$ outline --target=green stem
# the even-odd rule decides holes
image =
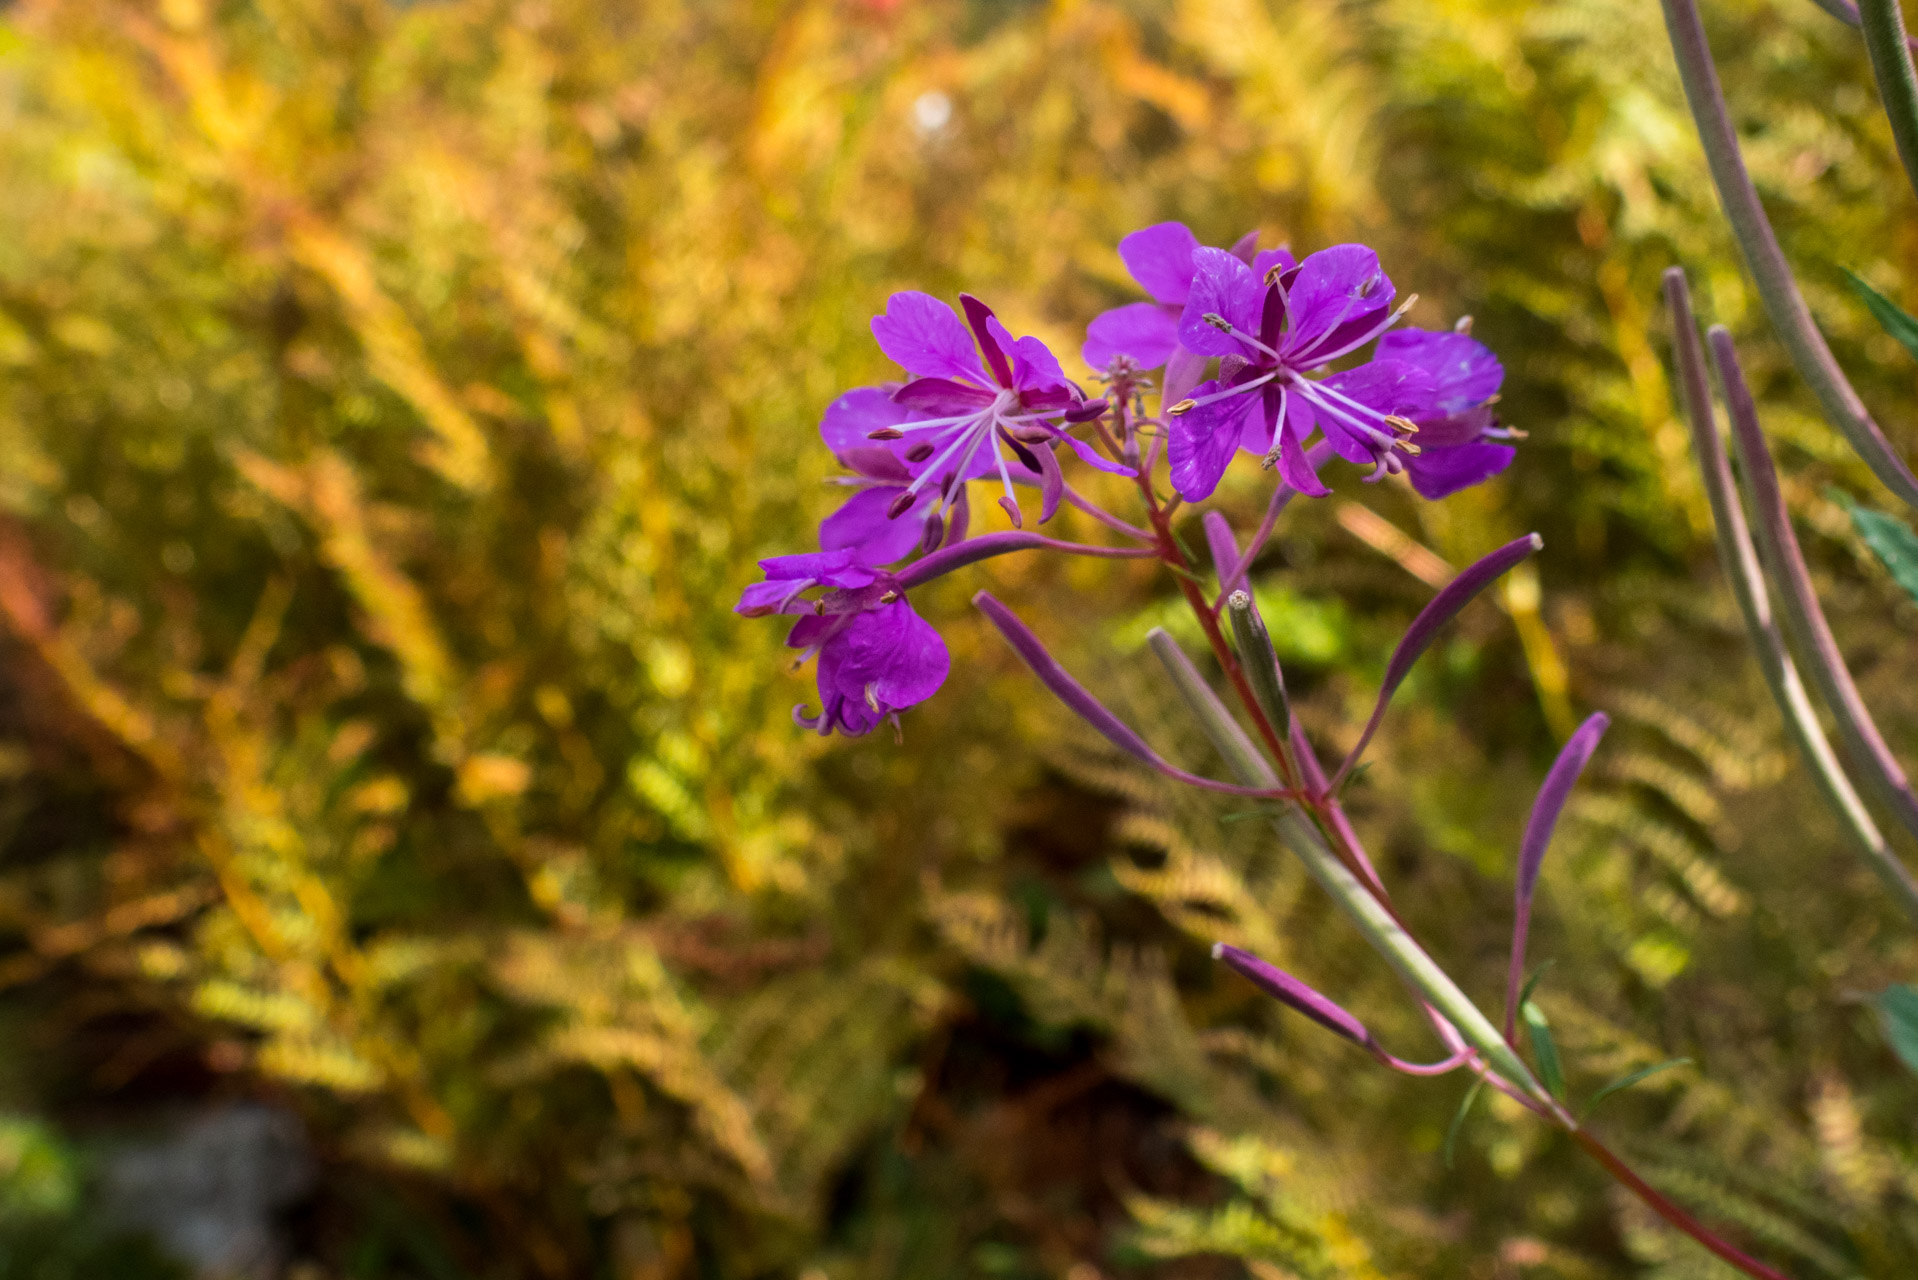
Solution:
[[[1827,417],[1884,484],[1908,504],[1918,507],[1918,480],[1892,448],[1839,367],[1806,306],[1745,167],[1707,42],[1696,0],[1661,0],[1680,75],[1719,197],[1773,327]]]
[[[1860,24],[1872,68],[1892,130],[1897,151],[1914,189],[1918,191],[1918,74],[1914,69],[1899,0],[1859,0]]]
[[[1918,883],[1896,856],[1850,780],[1819,723],[1817,713],[1773,615],[1770,598],[1753,539],[1738,500],[1726,450],[1713,419],[1704,358],[1682,269],[1674,267],[1665,274],[1666,296],[1674,327],[1674,355],[1680,393],[1692,430],[1693,444],[1713,512],[1720,561],[1740,608],[1758,663],[1789,731],[1811,769],[1814,780],[1858,852],[1914,922],[1918,924]]]

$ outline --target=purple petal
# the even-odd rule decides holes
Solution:
[[[1391,304],[1395,289],[1380,267],[1376,253],[1361,244],[1344,244],[1323,250],[1306,257],[1289,287],[1290,328],[1285,349],[1288,356],[1306,356],[1314,347],[1329,351],[1336,348],[1321,345],[1337,327],[1375,315]]]
[[[1418,364],[1431,376],[1436,412],[1454,414],[1484,403],[1499,391],[1503,376],[1502,366],[1491,350],[1468,335],[1456,332],[1405,328],[1389,331],[1379,340],[1376,355]]]
[[[1206,512],[1202,522],[1208,546],[1219,581],[1223,583],[1231,579],[1239,560],[1239,549],[1229,521],[1222,512],[1215,509]]]
[[[1011,367],[1005,352],[1013,345],[1010,335],[988,306],[974,296],[961,293],[960,298],[968,322],[991,371],[1001,387],[1013,386]]]
[[[1056,439],[1071,448],[1079,459],[1098,470],[1114,475],[1133,476],[1137,474],[1135,468],[1108,458],[1092,445],[1062,432]]]
[[[1301,442],[1302,432],[1292,429],[1290,414],[1280,439],[1279,474],[1286,484],[1299,493],[1311,497],[1326,496],[1331,492],[1320,480],[1309,456]]]
[[[1282,273],[1293,271],[1299,265],[1293,254],[1285,247],[1259,252],[1250,264],[1257,279],[1262,283],[1266,281],[1273,268],[1277,267]]]
[[[1420,430],[1416,441],[1422,446],[1446,447],[1471,443],[1497,424],[1496,416],[1490,405],[1481,405],[1456,412],[1423,415],[1415,420]]]
[[[1147,370],[1166,364],[1178,346],[1178,313],[1158,303],[1134,303],[1104,312],[1089,325],[1082,355],[1087,365],[1095,369],[1105,369],[1116,356],[1127,356]]]
[[[1229,247],[1229,253],[1250,265],[1255,265],[1259,235],[1257,229],[1244,234]]]
[[[1213,949],[1214,958],[1221,961],[1273,997],[1330,1030],[1358,1044],[1368,1046],[1372,1043],[1371,1034],[1357,1018],[1317,991],[1284,971],[1239,948],[1219,942]]]
[[[900,442],[885,443],[873,442],[846,451],[839,459],[847,468],[864,478],[886,484],[901,485],[913,478],[910,469],[900,456]]]
[[[1420,455],[1405,458],[1405,465],[1412,487],[1422,497],[1434,501],[1490,479],[1504,471],[1516,455],[1516,450],[1510,446],[1481,442],[1455,446],[1423,447]]]
[[[937,489],[929,486],[919,494],[913,506],[895,518],[887,516],[888,510],[905,489],[897,486],[876,486],[856,493],[820,525],[819,542],[826,551],[851,550],[861,564],[878,567],[895,562],[911,554],[923,533],[923,512],[937,497]]]
[[[950,667],[949,653],[939,635],[901,599],[855,616],[822,644],[817,675],[819,691],[826,714],[835,714],[848,733],[865,733],[885,716],[912,707],[932,696],[944,682]]]
[[[1237,450],[1249,409],[1258,409],[1257,395],[1236,396],[1200,406],[1170,420],[1168,428],[1168,455],[1172,485],[1187,501],[1200,501],[1212,495]],[[1196,389],[1203,396],[1219,389],[1216,382],[1206,382]]]
[[[860,565],[848,550],[813,552],[761,559],[758,564],[770,580],[811,579],[834,587],[853,588],[867,586],[876,580],[877,575],[871,568]]]
[[[872,319],[872,333],[885,355],[913,375],[951,378],[984,386],[990,384],[979,361],[971,333],[947,304],[921,291],[901,291],[890,296],[887,311]]]
[[[1039,338],[1028,336],[1019,339],[1011,345],[1013,386],[1023,392],[1029,393],[1069,387],[1068,381],[1058,360]]]
[[[1258,410],[1248,409],[1244,418],[1239,443],[1240,450],[1262,457],[1270,452],[1278,422],[1289,397],[1287,390],[1275,382],[1267,384],[1254,394],[1259,398]]]
[[[820,432],[825,444],[843,462],[853,449],[870,447],[875,443],[869,439],[870,431],[903,425],[911,416],[908,410],[894,401],[895,386],[867,386],[853,389],[841,395],[827,407],[820,424]]]
[[[1195,352],[1213,356],[1244,354],[1244,345],[1204,320],[1206,314],[1218,314],[1246,334],[1255,334],[1259,327],[1263,288],[1248,266],[1226,251],[1203,246],[1192,254],[1195,267],[1191,290],[1179,323],[1180,344]]]
[[[1540,868],[1557,822],[1573,788],[1596,749],[1610,722],[1604,712],[1588,717],[1561,750],[1537,793],[1522,841],[1516,877],[1514,930],[1508,977],[1506,1020],[1508,1039],[1515,1019],[1524,965],[1533,896]]]
[[[1411,419],[1431,409],[1434,392],[1431,376],[1421,367],[1407,361],[1376,359],[1348,371],[1332,374],[1321,383],[1382,414],[1394,414]]]
[[[779,612],[805,588],[791,580],[773,580],[753,584],[747,587],[733,611],[743,616],[756,617]]]
[[[946,417],[981,411],[992,402],[993,394],[977,387],[943,378],[923,377],[909,382],[892,393],[892,400],[903,412],[908,424],[911,418]]]
[[[1200,247],[1194,234],[1182,223],[1165,221],[1132,233],[1120,241],[1118,252],[1134,279],[1158,302],[1177,306],[1186,303],[1194,272],[1194,251]]]
[[[1167,362],[1163,380],[1161,403],[1167,405],[1174,404],[1188,396],[1203,378],[1209,358],[1202,354],[1178,345]]]
[[[1064,488],[1064,478],[1053,449],[1049,447],[1040,447],[1033,453],[1039,465],[1041,477],[1042,509],[1039,523],[1046,524],[1055,513],[1063,496]]]

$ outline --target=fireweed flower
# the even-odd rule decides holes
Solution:
[[[1433,380],[1420,365],[1382,358],[1316,382],[1307,375],[1377,339],[1401,317],[1412,301],[1388,312],[1395,290],[1370,249],[1351,243],[1313,253],[1295,268],[1271,267],[1262,276],[1229,252],[1206,248],[1194,250],[1195,275],[1179,327],[1180,341],[1193,351],[1222,359],[1217,377],[1195,388],[1192,396],[1167,406],[1172,484],[1188,501],[1209,497],[1238,447],[1266,454],[1293,489],[1318,496],[1327,492],[1306,460],[1303,445],[1316,426],[1347,461],[1374,463],[1380,475],[1403,469],[1402,455],[1418,451],[1406,438],[1417,432],[1410,415],[1430,412]]]
[[[947,511],[938,507],[942,492],[931,486],[909,495],[914,476],[899,442],[873,441],[869,433],[902,427],[911,421],[912,412],[892,399],[900,384],[855,388],[830,404],[819,427],[825,444],[851,475],[840,481],[858,490],[819,527],[822,551],[851,550],[858,564],[877,566],[895,563],[918,549],[930,551],[947,539],[956,541],[965,537],[968,513],[964,485],[955,486]],[[906,506],[891,514],[903,497]]]
[[[1005,491],[999,503],[1017,528],[1024,523],[1013,489],[1014,478],[1040,483],[1044,494],[1043,523],[1055,509],[1064,484],[1051,445],[1062,441],[1090,466],[1124,475],[1131,472],[1065,432],[1061,424],[1096,419],[1105,409],[1104,401],[1087,401],[1043,343],[1032,337],[1014,339],[987,306],[969,295],[961,295],[971,332],[947,304],[919,291],[894,294],[870,327],[881,349],[914,378],[891,393],[892,406],[906,410],[908,422],[883,421],[875,403],[855,411],[872,417],[867,439],[894,442],[912,477],[887,508],[888,519],[900,519],[930,491],[929,519],[957,502],[956,492],[968,481],[997,474]]]
[[[799,663],[817,655],[816,678],[821,704],[816,714],[796,705],[794,720],[825,735],[836,729],[850,736],[863,735],[890,717],[930,698],[943,684],[951,666],[948,652],[939,634],[913,611],[897,578],[858,562],[856,551],[844,550],[770,558],[759,562],[769,580],[747,588],[734,611],[749,617],[780,613],[800,615],[787,639],[787,646],[800,650]],[[807,602],[802,593],[823,586],[825,595]]]
[[[1189,349],[1179,341],[1179,322],[1192,287],[1195,251],[1201,248],[1195,235],[1183,223],[1164,222],[1136,231],[1122,239],[1117,250],[1133,278],[1154,301],[1130,304],[1106,311],[1092,321],[1081,355],[1092,369],[1109,369],[1116,358],[1125,357],[1147,371],[1166,365],[1165,388],[1172,399],[1178,399],[1198,381],[1207,357]],[[1288,271],[1297,263],[1283,248],[1254,255],[1257,232],[1246,235],[1229,250],[1261,276],[1275,264]]]
[[[1433,401],[1428,411],[1406,415],[1418,426],[1417,442],[1420,452],[1405,459],[1404,466],[1415,492],[1433,501],[1500,474],[1515,457],[1515,448],[1489,441],[1517,438],[1520,434],[1501,426],[1492,408],[1502,382],[1503,367],[1490,350],[1463,332],[1406,328],[1385,333],[1376,349],[1378,357],[1404,361],[1421,367],[1432,381]]]

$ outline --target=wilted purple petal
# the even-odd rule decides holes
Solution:
[[[1363,245],[1347,244],[1324,249],[1305,258],[1288,288],[1290,323],[1285,346],[1287,357],[1309,355],[1315,348],[1328,351],[1337,349],[1325,343],[1336,328],[1371,317],[1390,305],[1395,291],[1380,267],[1376,253]]]
[[[1370,1047],[1373,1042],[1370,1032],[1355,1016],[1295,977],[1242,949],[1219,942],[1213,949],[1214,958],[1221,961],[1273,997],[1328,1029],[1360,1045]]]
[[[1378,357],[1408,361],[1424,368],[1431,378],[1436,411],[1453,414],[1484,403],[1499,392],[1503,376],[1502,365],[1490,350],[1471,336],[1453,331],[1434,331],[1404,327],[1384,334],[1375,350]]]
[[[1186,349],[1217,357],[1244,353],[1242,344],[1204,319],[1206,314],[1218,314],[1247,335],[1258,332],[1264,288],[1246,264],[1224,250],[1202,247],[1194,251],[1195,274],[1179,326],[1179,340]]]
[[[894,563],[912,553],[923,534],[923,513],[939,495],[934,487],[923,489],[912,506],[896,517],[888,516],[888,510],[905,489],[900,486],[879,486],[859,491],[819,526],[819,542],[824,551],[851,550],[859,563],[876,567]]]
[[[991,383],[980,364],[972,336],[948,304],[919,291],[901,291],[890,296],[887,311],[874,318],[870,328],[883,353],[914,375],[952,378],[985,386]]]
[[[1166,364],[1178,346],[1178,311],[1155,302],[1140,302],[1109,310],[1096,317],[1088,327],[1082,355],[1087,365],[1097,370],[1105,369],[1116,356],[1125,355],[1147,370]]]
[[[1454,577],[1416,616],[1390,658],[1380,694],[1359,740],[1333,777],[1332,786],[1336,788],[1360,757],[1375,732],[1392,697],[1418,659],[1435,638],[1439,630],[1454,617],[1489,584],[1542,547],[1542,537],[1534,532],[1520,537],[1481,558]]]
[[[1453,446],[1424,446],[1420,455],[1406,458],[1405,465],[1412,486],[1419,496],[1436,501],[1468,487],[1484,482],[1503,472],[1517,455],[1514,447],[1486,442],[1475,442]]]
[[[1506,1035],[1509,1040],[1514,1028],[1534,891],[1542,862],[1563,807],[1609,725],[1609,716],[1597,712],[1584,722],[1560,751],[1536,796],[1523,837],[1516,875],[1514,928],[1506,1002]]]
[[[1194,271],[1193,254],[1199,246],[1195,235],[1181,222],[1164,222],[1133,232],[1121,240],[1117,251],[1133,277],[1147,293],[1161,303],[1177,306],[1186,303]]]

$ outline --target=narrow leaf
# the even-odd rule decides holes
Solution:
[[[1849,509],[1854,527],[1896,582],[1914,601],[1918,601],[1918,535],[1901,520],[1886,513],[1855,505]]]
[[[1444,1164],[1449,1169],[1453,1167],[1457,1140],[1462,1130],[1465,1121],[1484,1084],[1484,1079],[1481,1077],[1474,1080],[1461,1102],[1448,1128],[1442,1151]]]
[[[1514,924],[1507,987],[1506,1033],[1511,1036],[1513,1016],[1522,999],[1516,995],[1524,966],[1534,891],[1543,860],[1564,805],[1609,725],[1609,716],[1598,712],[1584,722],[1559,753],[1538,792],[1522,840],[1516,876]]]
[[[1918,1074],[1918,988],[1896,983],[1874,997],[1873,1003],[1879,1017],[1887,1042],[1907,1068]]]
[[[1534,991],[1544,977],[1556,965],[1556,959],[1547,959],[1537,968],[1526,982],[1520,994],[1517,1004],[1522,1005],[1530,1001]]]
[[[1140,735],[1107,708],[1058,663],[1040,639],[1018,617],[986,591],[977,592],[972,600],[1049,690],[1111,744],[1163,774],[1192,786],[1237,795],[1266,795],[1271,788],[1237,786],[1208,779],[1181,770],[1164,760]]]
[[[1235,536],[1227,519],[1222,513],[1215,509],[1206,511],[1202,523],[1215,571],[1222,585],[1231,579],[1238,565],[1239,551]]]
[[[1914,357],[1918,357],[1918,321],[1851,271],[1846,270],[1845,274],[1880,326],[1910,352]]]
[[[1580,1113],[1581,1120],[1590,1116],[1599,1104],[1611,1095],[1630,1089],[1645,1080],[1675,1067],[1691,1065],[1692,1059],[1685,1057],[1676,1057],[1632,1072],[1600,1088],[1583,1107]]]
[[[1545,1016],[1536,1004],[1528,1001],[1521,1007],[1521,1015],[1531,1042],[1540,1078],[1554,1096],[1563,1097],[1565,1092],[1562,1065]]]
[[[1378,699],[1359,740],[1333,778],[1332,785],[1335,790],[1358,761],[1373,736],[1394,693],[1444,625],[1453,619],[1487,586],[1542,547],[1540,535],[1531,532],[1499,548],[1464,569],[1436,595],[1414,619],[1391,656]]]

